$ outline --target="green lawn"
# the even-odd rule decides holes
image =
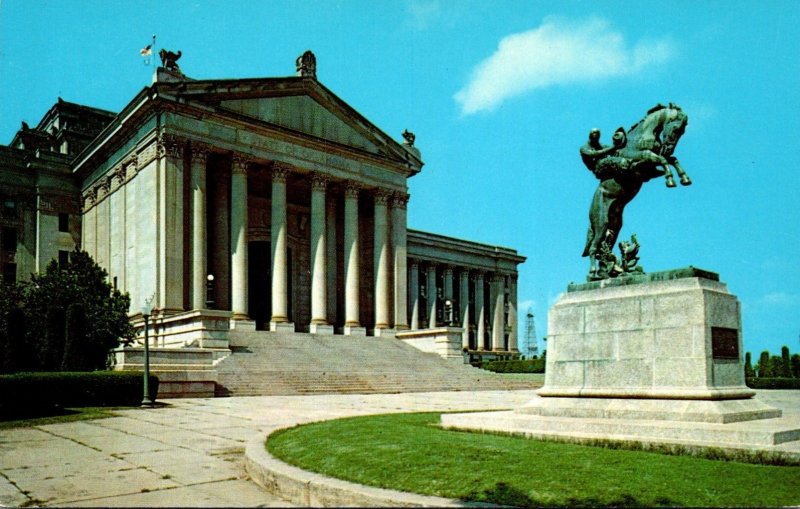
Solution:
[[[471,501],[523,506],[779,506],[800,504],[800,466],[771,466],[710,460],[701,458],[539,441],[506,436],[448,431],[438,428],[439,414],[396,414],[342,419],[301,426],[278,432],[268,439],[267,448],[273,455],[298,467],[362,484]]]

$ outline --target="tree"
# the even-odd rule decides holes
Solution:
[[[8,373],[28,369],[29,360],[27,337],[27,321],[24,311],[24,283],[7,282],[0,276],[0,373]]]
[[[780,375],[781,377],[790,378],[792,377],[792,373],[790,357],[790,352],[788,347],[784,345],[781,350],[781,364]]]
[[[751,378],[755,376],[755,373],[752,364],[752,357],[751,352],[747,351],[745,357],[745,363],[744,370],[746,378]]]
[[[758,365],[756,367],[759,378],[764,378],[773,377],[772,373],[769,352],[765,350],[761,352]]]
[[[791,366],[792,370],[792,376],[795,378],[800,378],[800,354],[793,354],[790,359]]]
[[[127,316],[130,301],[128,296],[111,287],[107,280],[107,272],[95,263],[87,253],[76,249],[71,255],[68,263],[61,267],[54,261],[49,264],[44,272],[32,275],[30,282],[17,285],[19,289],[18,307],[24,310],[27,327],[25,344],[31,351],[25,357],[30,359],[26,363],[39,370],[91,370],[107,368],[109,350],[133,339],[133,329]],[[11,330],[7,323],[10,316],[2,304],[9,299],[0,298],[0,335],[8,341]],[[69,345],[64,344],[69,336]]]

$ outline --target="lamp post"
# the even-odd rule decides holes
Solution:
[[[206,307],[208,309],[213,309],[215,304],[214,295],[214,274],[207,274],[207,284]]]
[[[445,324],[449,327],[453,326],[454,318],[454,310],[453,303],[450,299],[446,299],[444,303],[444,318]]]
[[[148,335],[149,331],[149,318],[152,312],[154,295],[147,299],[146,299],[141,309],[142,314],[144,321],[144,369],[143,394],[142,407],[153,407],[155,403],[150,399],[149,382],[149,339]]]

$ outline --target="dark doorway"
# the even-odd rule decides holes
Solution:
[[[271,316],[271,256],[270,241],[250,241],[248,245],[248,270],[249,278],[248,282],[249,294],[248,302],[249,308],[248,312],[252,320],[256,321],[257,330],[268,330]]]

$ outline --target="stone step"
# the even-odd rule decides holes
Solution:
[[[795,423],[780,419],[770,419],[771,423],[752,421],[726,424],[679,421],[633,421],[629,420],[533,416],[508,411],[504,412],[482,412],[471,414],[447,414],[442,416],[442,424],[447,427],[516,433],[537,437],[571,434],[613,440],[633,440],[646,442],[667,443],[703,444],[712,443],[721,446],[770,446],[800,439],[800,432]]]
[[[303,333],[277,333],[257,331],[235,333],[231,355],[217,364],[219,395],[232,395],[335,393],[367,393],[408,392],[523,388],[528,389],[542,385],[530,380],[510,379],[457,362],[445,360],[435,354],[422,352],[399,340],[389,338],[334,336]]]

